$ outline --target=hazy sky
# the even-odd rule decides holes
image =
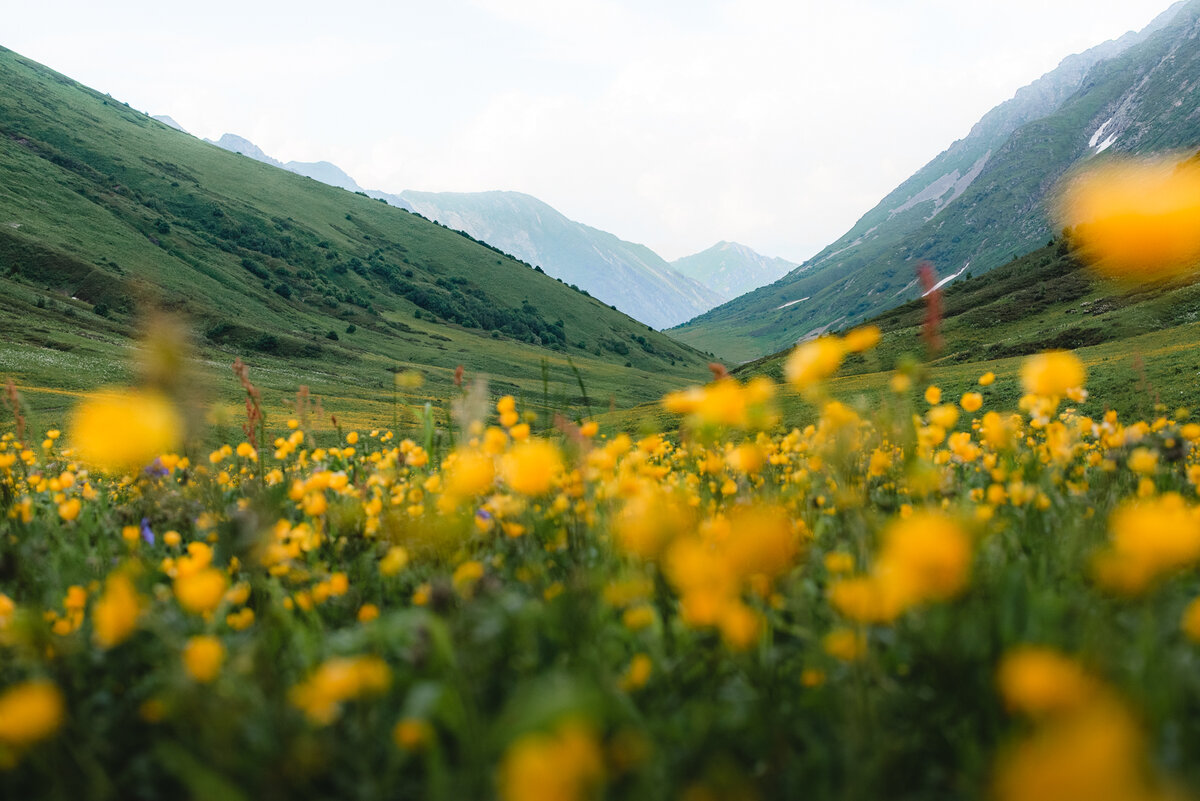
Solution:
[[[572,218],[646,245],[670,260],[726,239],[799,262],[838,237],[884,195],[970,129],[979,117],[1067,56],[1150,22],[1171,0],[518,0],[419,0],[263,3],[244,2],[19,2],[4,1],[0,43],[151,114],[168,114],[196,135],[214,138],[227,131],[243,135],[280,160],[333,161],[368,189],[445,191],[516,190],[536,195]]]

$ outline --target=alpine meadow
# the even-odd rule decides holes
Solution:
[[[1072,56],[996,109],[806,262],[770,257],[732,241],[740,196],[712,191],[732,228],[677,259],[578,221],[525,191],[368,191],[332,162],[277,160],[239,134],[206,140],[0,46],[0,799],[363,799],[543,801],[850,799],[1033,801],[1186,801],[1200,790],[1200,0],[1176,3],[1145,27]],[[448,77],[426,87],[464,104],[471,93]],[[699,3],[671,23],[690,32],[707,18]],[[666,191],[649,176],[629,175],[641,198]],[[584,47],[564,63],[601,70]]]

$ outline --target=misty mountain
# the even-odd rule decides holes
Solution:
[[[677,324],[721,303],[724,297],[676,271],[669,263],[645,246],[621,240],[614,235],[571,220],[537,198],[517,192],[437,193],[406,191],[400,195],[418,213],[475,237],[542,269],[550,275],[580,287],[601,300],[658,329]]]
[[[728,299],[732,299],[778,279],[796,267],[795,263],[783,259],[764,256],[741,244],[722,241],[707,250],[671,262],[671,266],[682,274],[695,280]]]

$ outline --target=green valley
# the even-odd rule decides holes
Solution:
[[[460,364],[469,380],[487,375],[494,394],[510,393],[524,397],[527,408],[600,409],[647,401],[671,387],[706,374],[701,355],[584,294],[469,237],[375,200],[270,167],[206,144],[8,50],[0,49],[0,333],[0,375],[13,378],[30,404],[54,423],[70,395],[129,380],[140,323],[151,312],[166,312],[186,321],[195,345],[197,384],[232,402],[241,391],[227,370],[236,356],[251,364],[251,379],[267,388],[269,405],[280,410],[301,384],[328,400],[327,409],[366,425],[391,425],[396,409],[447,394]],[[426,388],[397,396],[393,374],[418,369]]]

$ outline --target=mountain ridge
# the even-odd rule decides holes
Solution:
[[[794,262],[775,257],[767,257],[742,244],[722,240],[706,250],[671,261],[671,266],[681,273],[732,299],[779,279],[797,266]]]
[[[1093,120],[1087,105],[1108,91],[1130,92],[1152,63],[1159,63],[1173,44],[1188,45],[1200,2],[1175,4],[1144,28],[1062,60],[1059,66],[984,115],[968,133],[882,199],[844,235],[777,282],[735,299],[671,331],[681,340],[737,361],[752,359],[828,329],[846,326],[912,297],[918,290],[913,268],[921,260],[931,260],[942,277],[989,269],[1037,246],[1053,231],[1044,203],[1059,175],[1098,149],[1085,146],[1107,117]],[[1178,135],[1157,139],[1158,146],[1181,146],[1189,137]],[[1115,149],[1138,153],[1151,147],[1148,140],[1133,148],[1127,140]],[[1173,75],[1186,78],[1186,70],[1175,69]],[[1186,47],[1191,65],[1195,49]]]

